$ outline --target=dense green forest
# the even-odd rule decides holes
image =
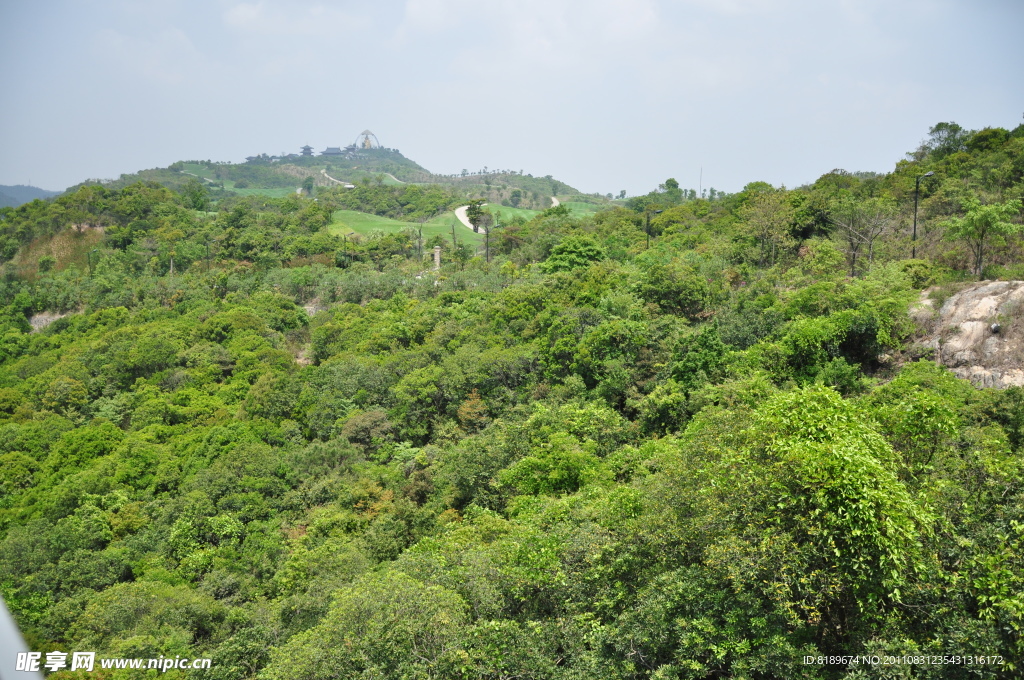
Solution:
[[[586,216],[558,207],[492,229],[489,256],[439,236],[423,244],[413,232],[349,237],[331,232],[332,212],[343,207],[420,220],[454,207],[457,195],[443,188],[364,185],[282,198],[212,196],[206,183],[95,185],[0,212],[0,589],[33,650],[91,650],[118,657],[211,657],[210,671],[169,671],[165,677],[277,680],[335,678],[1003,678],[1020,676],[1024,659],[1024,389],[977,389],[934,362],[907,311],[927,286],[938,299],[977,278],[1024,278],[1021,200],[1024,196],[1024,128],[971,131],[944,122],[889,174],[831,171],[809,186],[789,190],[754,181],[738,193],[697,196],[670,179],[649,194]],[[1002,664],[897,666],[805,663],[803,658],[840,655],[986,655]],[[916,184],[921,188],[916,241],[911,230]],[[443,247],[440,271],[429,262],[434,245]]]

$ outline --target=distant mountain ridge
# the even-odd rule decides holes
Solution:
[[[58,195],[63,192],[55,191],[51,191],[32,186],[24,185],[0,185],[0,207],[16,207],[20,205],[36,199],[43,199]]]
[[[191,177],[201,180],[214,200],[231,196],[259,194],[281,196],[292,193],[307,179],[318,187],[330,187],[343,183],[377,180],[383,183],[449,186],[470,197],[514,207],[541,209],[551,206],[550,197],[558,195],[565,197],[582,195],[579,190],[548,175],[536,177],[519,171],[482,168],[476,171],[463,170],[460,174],[435,174],[403,155],[396,149],[376,147],[367,149],[343,150],[339,153],[312,155],[291,154],[250,156],[243,163],[226,163],[197,160],[174,162],[167,167],[142,170],[109,180],[87,180],[68,189],[69,194],[84,185],[99,184],[111,189],[120,189],[136,182],[155,182],[179,193]]]

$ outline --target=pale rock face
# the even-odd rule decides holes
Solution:
[[[947,299],[939,310],[935,311],[933,302],[927,297],[930,290],[924,291],[919,301],[911,311],[911,315],[925,331],[920,343],[934,350],[936,361],[950,368],[958,376],[969,380],[978,387],[995,387],[1024,386],[1024,281],[987,281],[969,285]]]
[[[73,312],[41,312],[29,318],[29,322],[33,333],[41,331],[53,322],[72,313]]]

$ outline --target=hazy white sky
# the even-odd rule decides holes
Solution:
[[[31,183],[49,190],[187,159],[240,161],[248,155],[345,145],[365,128],[435,173],[498,167],[554,176],[585,191],[643,193],[671,176],[695,189],[703,166],[703,185],[734,192],[754,179],[795,187],[833,168],[887,171],[939,121],[955,121],[966,127],[1015,127],[1024,113],[1024,2],[1018,0],[468,0],[321,1],[237,0],[0,0],[0,84],[0,184]]]

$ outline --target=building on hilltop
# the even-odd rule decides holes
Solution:
[[[301,156],[308,157],[313,156],[313,149],[310,145],[306,145],[301,148]]]
[[[359,158],[361,151],[377,149],[383,148],[372,131],[365,130],[359,134],[354,142],[343,148],[339,147],[327,147],[324,151],[320,152],[320,156],[343,156],[350,159]],[[305,151],[308,147],[303,147],[303,155],[307,155]]]
[[[357,138],[354,144],[354,146],[364,150],[375,149],[381,148],[381,145],[373,132],[367,129],[362,132]]]

